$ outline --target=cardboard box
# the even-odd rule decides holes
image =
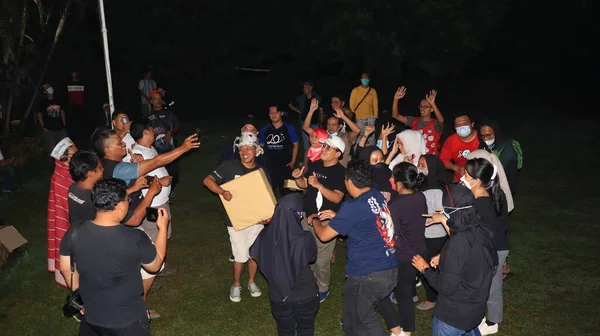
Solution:
[[[9,254],[19,247],[23,245],[27,242],[21,234],[12,226],[0,226],[0,266],[4,263],[8,257]]]
[[[287,189],[298,191],[302,191],[303,189],[299,187],[295,181],[296,180],[289,179],[284,181],[284,188]]]
[[[223,189],[229,191],[233,197],[231,201],[226,201],[220,196],[222,202],[235,230],[238,231],[256,224],[261,221],[272,217],[276,204],[276,200],[271,187],[263,169],[258,169],[231,181],[220,185]]]

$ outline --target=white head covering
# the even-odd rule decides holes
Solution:
[[[73,146],[74,144],[70,138],[66,137],[67,138],[62,139],[54,148],[51,153],[50,156],[57,160],[60,160],[60,158],[70,146]]]
[[[414,154],[414,159],[412,163],[416,166],[418,165],[418,161],[421,155],[427,154],[427,149],[426,142],[422,135],[419,131],[411,130],[405,130],[396,135],[403,144],[407,152],[406,154],[398,154],[391,162],[389,166],[391,171],[394,167],[394,166],[404,161],[405,157],[410,157]]]
[[[254,133],[244,132],[238,137],[234,140],[234,151],[236,147],[238,149],[242,146],[253,146],[257,148],[258,148],[256,155],[257,157],[265,152],[264,151],[263,149],[260,145],[257,137]]]
[[[510,188],[506,176],[505,171],[500,161],[496,155],[487,151],[482,149],[478,149],[468,154],[466,158],[468,159],[482,158],[487,160],[495,166],[499,179],[501,188],[505,195],[509,212],[514,209],[514,202]]]

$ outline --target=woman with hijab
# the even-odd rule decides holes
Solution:
[[[386,161],[391,171],[399,162],[409,162],[416,166],[418,165],[418,161],[421,155],[427,154],[427,149],[426,142],[422,135],[419,131],[411,130],[404,130],[398,134]]]
[[[482,145],[484,142],[488,149],[498,157],[503,167],[506,174],[508,184],[512,192],[515,193],[516,191],[517,173],[522,163],[519,158],[522,157],[521,148],[518,143],[503,133],[501,129],[497,123],[491,120],[486,119],[481,122],[479,135]]]
[[[465,175],[461,178],[461,182],[470,189],[476,199],[473,206],[478,210],[484,223],[493,230],[493,243],[496,251],[499,264],[493,278],[487,302],[487,318],[484,318],[479,325],[479,330],[483,336],[498,333],[498,324],[503,320],[503,290],[502,269],[505,261],[509,253],[508,231],[509,223],[509,219],[505,195],[500,186],[498,172],[498,167],[487,160],[482,158],[467,160],[465,168]]]
[[[328,137],[327,131],[322,128],[313,129],[309,136],[310,145],[309,149],[305,152],[304,166],[307,167],[311,164],[320,159],[322,150],[322,144],[319,140],[326,140]]]
[[[311,233],[303,230],[301,224],[302,209],[303,203],[301,194],[293,193],[285,196],[280,199],[270,224],[264,228],[257,238],[250,251],[251,256],[257,261],[259,269],[268,282],[271,311],[277,323],[278,335],[310,335],[314,335],[315,318],[319,309],[319,300],[317,284],[309,265],[315,262],[317,255],[317,247],[314,238]]]
[[[418,171],[426,176],[425,182],[421,185],[420,190],[425,196],[427,203],[427,209],[428,213],[433,213],[438,209],[443,208],[442,200],[443,196],[443,190],[447,184],[446,169],[443,163],[438,156],[431,154],[425,154],[419,158]],[[425,260],[429,262],[431,258],[439,254],[443,246],[447,239],[447,233],[441,225],[433,225],[425,228],[425,243],[426,247]],[[416,306],[417,309],[424,311],[434,308],[437,300],[437,291],[431,287],[424,277],[423,285],[426,295],[426,300]]]
[[[459,184],[448,186],[443,199],[444,211],[427,215],[430,219],[426,225],[437,225],[442,224],[447,231],[449,238],[442,249],[440,255],[433,258],[430,265],[419,255],[415,255],[412,260],[412,264],[438,292],[438,300],[434,309],[433,336],[476,336],[480,335],[477,327],[481,317],[485,312],[487,299],[492,280],[494,270],[498,264],[497,255],[493,247],[491,231],[482,221],[478,211],[474,208],[475,197],[469,189]],[[438,272],[432,269],[438,267]]]

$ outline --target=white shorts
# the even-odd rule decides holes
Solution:
[[[143,280],[149,279],[154,277],[163,270],[164,270],[165,266],[165,263],[163,262],[159,271],[155,273],[150,273],[147,271],[142,267],[141,266],[141,271],[140,271],[142,279]],[[148,235],[154,245],[151,236],[140,227],[138,227],[139,229]]]
[[[236,231],[231,227],[227,227],[230,238],[231,245],[233,254],[236,262],[241,263],[246,263],[250,259],[249,250],[252,245],[261,231],[264,227],[264,225],[258,224],[246,228],[240,231]]]

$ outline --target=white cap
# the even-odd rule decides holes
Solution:
[[[320,140],[320,143],[324,143],[330,146],[330,147],[339,149],[342,153],[345,151],[345,144],[343,140],[338,136],[334,135],[325,140]]]
[[[50,156],[56,159],[57,160],[61,159],[60,158],[70,146],[73,146],[74,144],[70,138],[66,137],[66,138],[62,139],[54,148],[51,153]]]

